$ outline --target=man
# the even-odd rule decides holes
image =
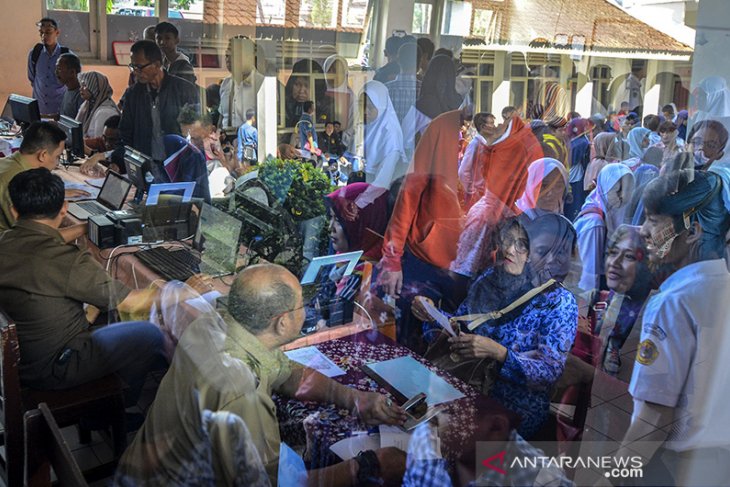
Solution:
[[[640,232],[647,242],[650,261],[673,271],[647,303],[643,316],[640,342],[629,388],[634,402],[632,421],[624,437],[620,454],[637,452],[652,462],[644,469],[644,478],[652,485],[723,485],[730,474],[730,411],[727,407],[730,388],[724,365],[724,354],[730,347],[730,304],[727,298],[730,293],[730,276],[722,259],[725,236],[730,220],[723,201],[721,179],[715,174],[690,170],[669,171],[649,183],[644,192],[643,199],[647,216]],[[651,441],[631,443],[651,433]],[[684,164],[692,167],[691,159]]]
[[[420,51],[418,63],[418,73],[417,75],[419,80],[422,80],[428,67],[428,65],[434,54],[435,46],[429,38],[425,37],[421,37],[416,41]]]
[[[297,126],[297,131],[299,143],[299,149],[304,150],[308,150],[314,154],[317,146],[317,135],[314,124],[315,108],[314,102],[308,99],[303,106],[303,112]],[[308,146],[310,138],[312,142],[312,146]]]
[[[66,389],[117,372],[129,387],[125,394],[127,407],[136,404],[147,373],[164,365],[162,331],[150,322],[131,322],[91,328],[84,306],[88,303],[100,309],[116,309],[123,314],[148,310],[158,293],[150,290],[131,290],[108,275],[94,258],[74,245],[64,243],[58,229],[67,212],[63,181],[44,167],[21,172],[11,180],[9,188],[13,215],[18,220],[13,228],[0,234],[0,306],[16,322],[21,356],[19,370],[21,382],[26,386],[47,390]]]
[[[421,81],[416,76],[418,55],[418,48],[416,43],[405,44],[398,50],[398,63],[400,71],[393,81],[385,83],[399,122],[401,123],[411,107],[414,106],[421,87]]]
[[[303,400],[336,404],[339,408],[351,411],[369,424],[403,424],[405,413],[380,394],[360,391],[340,384],[311,369],[292,362],[280,351],[280,347],[299,337],[305,316],[304,302],[297,278],[281,266],[270,264],[248,266],[238,274],[231,287],[226,310],[199,318],[182,335],[170,368],[161,383],[155,400],[142,427],[120,461],[119,472],[133,484],[141,482],[147,485],[179,485],[186,479],[187,471],[184,467],[203,445],[192,441],[199,420],[191,410],[195,406],[213,411],[226,411],[239,416],[248,428],[253,443],[273,485],[276,485],[280,443],[279,426],[272,394]],[[311,485],[352,485],[362,464],[353,459],[327,468],[311,471],[308,479]],[[403,476],[405,454],[391,447],[377,450],[374,456],[382,475],[390,482]],[[212,458],[215,477],[210,484],[224,484],[224,472],[218,466],[225,463],[226,458],[217,455]],[[226,449],[227,457],[236,456],[236,443],[230,442]],[[152,484],[146,483],[153,475],[157,478]],[[255,485],[263,485],[260,478]]]
[[[659,128],[660,142],[652,146],[662,150],[662,165],[663,165],[672,160],[681,152],[682,152],[685,144],[683,140],[677,136],[677,126],[672,121],[666,120],[660,124]]]
[[[171,75],[177,76],[188,81],[195,85],[197,78],[195,75],[193,67],[186,55],[178,51],[177,47],[180,41],[178,28],[168,22],[160,22],[155,27],[154,32],[155,40],[163,54],[163,68]]]
[[[242,124],[238,131],[238,160],[243,163],[247,161],[253,163],[257,162],[258,138],[258,134],[256,126],[256,115],[255,110],[249,108],[246,112],[246,122]]]
[[[58,166],[61,155],[65,149],[66,133],[56,125],[48,122],[34,122],[26,132],[18,152],[7,158],[0,160],[0,231],[7,230],[15,224],[16,218],[11,210],[12,205],[8,188],[13,177],[24,171],[41,167],[52,170]],[[67,241],[71,241],[85,234],[85,224],[71,227],[65,227],[61,232]],[[89,194],[78,190],[67,190],[65,193],[66,199]]]
[[[342,156],[345,149],[335,131],[334,123],[329,121],[325,123],[325,130],[318,137],[318,143],[320,148],[328,158],[338,158]]]
[[[43,18],[37,24],[39,30],[41,41],[29,52],[27,66],[28,78],[32,87],[32,97],[38,100],[40,114],[50,116],[58,114],[66,87],[55,77],[56,64],[61,54],[69,52],[69,48],[59,45],[58,40],[60,33],[57,22],[51,18]]]
[[[659,132],[659,128],[661,121],[658,116],[653,114],[648,114],[650,115],[645,116],[642,123],[643,127],[651,131],[649,137],[650,145],[654,145],[660,142],[661,138]]]
[[[81,71],[82,67],[79,59],[74,53],[70,53],[61,54],[56,64],[55,73],[56,77],[66,88],[60,107],[60,115],[64,115],[75,120],[79,109],[84,100],[81,96],[80,91],[80,84],[78,80],[78,75]]]
[[[688,140],[694,157],[694,164],[696,168],[706,170],[717,161],[725,161],[724,155],[728,140],[728,131],[723,124],[715,120],[704,120],[694,124],[688,136]]]
[[[377,70],[374,76],[374,80],[384,83],[394,80],[400,71],[400,68],[398,64],[398,52],[400,48],[404,43],[405,36],[393,35],[386,40],[384,55],[387,60],[386,64]]]
[[[136,83],[125,91],[125,104],[119,126],[121,136],[113,160],[119,167],[123,167],[124,145],[128,145],[160,162],[166,159],[163,136],[170,134],[181,135],[178,117],[180,109],[187,104],[198,105],[199,101],[198,91],[194,85],[176,76],[166,73],[163,67],[162,53],[154,42],[143,40],[133,44],[131,48],[131,62],[129,66],[136,78]]]
[[[662,113],[664,117],[665,121],[669,121],[674,122],[676,121],[676,116],[674,106],[670,104],[669,104],[662,106]]]
[[[221,116],[220,126],[227,134],[231,134],[231,140],[235,135],[239,127],[245,122],[245,114],[248,109],[255,109],[257,105],[257,93],[263,81],[263,77],[256,69],[258,59],[256,53],[257,48],[253,41],[246,38],[235,37],[230,40],[225,56],[226,68],[232,74],[221,82],[219,111]]]
[[[124,170],[110,161],[107,153],[115,149],[120,138],[119,128],[118,128],[121,117],[118,115],[113,115],[105,121],[104,127],[101,137],[85,138],[84,142],[86,153],[91,156],[80,166],[80,172],[89,175],[95,175],[100,172],[99,164],[116,172],[124,172]]]

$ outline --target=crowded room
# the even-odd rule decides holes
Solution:
[[[424,487],[721,486],[730,484],[730,385],[721,358],[730,351],[730,67],[730,11],[727,0],[33,0],[10,0],[0,25],[20,50],[0,57],[0,486],[141,486]]]

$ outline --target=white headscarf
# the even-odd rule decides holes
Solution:
[[[698,88],[705,93],[705,97],[698,100],[698,115],[702,115],[701,119],[705,119],[715,117],[726,117],[730,116],[730,90],[725,79],[719,76],[711,76],[706,78],[699,83]],[[699,117],[695,122],[700,121]]]
[[[400,153],[400,162],[405,162],[406,158],[403,146],[403,139],[400,125],[385,84],[376,81],[369,81],[363,88],[361,93],[365,93],[378,111],[377,118],[364,124],[364,153],[367,164],[367,173],[377,173],[383,160],[394,152]]]
[[[598,174],[596,187],[588,196],[581,210],[583,212],[592,208],[598,208],[603,213],[607,229],[607,235],[611,235],[614,230],[623,223],[623,211],[627,204],[631,199],[634,183],[634,176],[631,170],[627,165],[620,163],[609,163]],[[610,190],[625,176],[629,176],[630,184],[626,187],[622,188],[622,202],[620,206],[614,207],[610,207],[607,197]]]
[[[528,174],[527,181],[524,193],[516,202],[516,206],[523,211],[536,208],[541,191],[543,180],[552,172],[557,170],[564,180],[566,191],[569,186],[569,175],[563,164],[558,160],[551,158],[544,158],[533,161],[528,168]]]
[[[331,55],[326,59],[324,63],[323,68],[324,73],[327,84],[328,90],[335,92],[348,92],[349,89],[347,81],[348,77],[348,64],[345,58],[341,56],[337,55]],[[342,84],[333,87],[327,74],[330,69],[338,60],[343,65],[344,69],[344,75]]]

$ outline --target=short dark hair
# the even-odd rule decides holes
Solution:
[[[330,121],[326,121],[325,123],[325,127],[329,125],[332,125],[334,128],[334,122]]]
[[[508,113],[516,111],[516,107],[512,106],[507,106],[502,109],[501,114],[503,116]]]
[[[246,110],[245,114],[245,118],[247,121],[250,120],[256,116],[256,112],[254,109],[250,108]]]
[[[658,128],[659,133],[676,131],[678,129],[677,125],[673,122],[669,120],[666,120],[659,125],[659,130]]]
[[[662,107],[662,112],[669,112],[674,113],[674,108],[671,104],[667,104]]]
[[[438,48],[434,53],[434,57],[439,55],[443,55],[453,59],[454,55],[453,51],[445,48]]]
[[[20,146],[20,152],[23,154],[34,154],[42,150],[46,150],[50,152],[54,151],[67,137],[65,131],[63,130],[54,123],[41,121],[32,123],[26,131]]]
[[[286,283],[277,281],[270,282],[264,287],[249,279],[236,279],[231,287],[228,298],[228,311],[234,319],[252,333],[257,334],[266,330],[274,318],[295,309],[297,299],[295,291]]]
[[[660,120],[658,116],[653,114],[648,114],[650,115],[645,116],[643,120],[643,126],[653,132],[656,132],[659,128],[660,124]]]
[[[335,121],[332,121],[333,125],[341,125],[341,122],[337,120],[333,120]]]
[[[434,44],[428,37],[422,37],[417,40],[417,43],[421,50],[421,55],[426,55],[429,60],[433,57],[435,48]]]
[[[220,103],[220,85],[216,83],[212,83],[206,87],[206,103],[208,107],[218,106]]]
[[[81,62],[79,58],[76,54],[69,52],[59,55],[59,61],[66,63],[68,67],[75,71],[76,73],[80,73],[82,71],[82,67]]]
[[[179,111],[177,121],[180,124],[190,125],[199,122],[203,125],[207,126],[212,124],[212,120],[209,114],[201,112],[199,104],[185,104]]]
[[[11,201],[18,214],[19,218],[32,219],[51,219],[56,217],[63,207],[65,196],[65,190],[63,181],[59,176],[52,174],[47,168],[36,168],[19,173],[11,179],[8,188]]]
[[[308,100],[303,103],[303,111],[304,113],[308,113],[312,108],[314,104],[315,103],[311,100]]]
[[[704,128],[710,129],[716,132],[719,136],[723,152],[727,144],[729,135],[727,130],[721,122],[714,120],[702,120],[702,121],[695,123],[687,136],[687,142],[691,142],[695,134],[700,130]]]
[[[104,122],[104,127],[110,128],[113,129],[118,129],[121,118],[121,116],[119,115],[114,115],[110,117]]]
[[[142,53],[148,62],[162,62],[162,53],[160,49],[155,42],[148,40],[139,40],[134,43],[131,47],[131,54],[135,54]]]
[[[159,23],[155,27],[155,35],[161,35],[167,33],[171,33],[177,38],[179,38],[179,31],[176,26],[169,22],[164,21]]]
[[[385,52],[389,55],[393,56],[397,56],[398,51],[404,42],[404,37],[393,35],[387,39],[385,45]]]
[[[475,129],[479,132],[486,123],[489,117],[496,118],[493,114],[485,112],[481,112],[476,114],[473,118],[473,124]]]
[[[52,24],[55,29],[58,29],[58,24],[56,20],[52,18],[48,17],[44,17],[37,22],[36,25],[40,26],[42,23],[46,22]]]

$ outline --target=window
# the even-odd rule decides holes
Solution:
[[[342,27],[349,27],[362,28],[364,24],[367,10],[368,3],[367,0],[343,0],[342,4],[343,8],[342,23]]]
[[[89,0],[46,0],[46,6],[48,10],[59,10],[74,11],[89,12]]]
[[[472,11],[472,5],[470,2],[450,0],[446,5],[442,30],[442,34],[449,35],[467,37],[469,34],[469,30],[471,25]]]
[[[337,26],[338,16],[338,4],[337,0],[302,0],[300,5],[299,24],[302,27],[329,28],[333,28]]]
[[[432,4],[416,2],[414,5],[414,12],[412,26],[412,32],[415,34],[430,34],[430,29],[432,10]]]
[[[286,0],[257,0],[256,24],[284,25],[286,10]]]
[[[496,17],[492,10],[480,9],[476,9],[474,12],[472,36],[485,39],[487,42],[491,42],[495,36],[496,28]]]
[[[606,111],[611,102],[610,86],[612,81],[611,74],[611,68],[607,66],[601,65],[592,68],[591,75],[591,79],[593,83],[593,98],[594,100],[592,110],[594,113],[601,110]]]

